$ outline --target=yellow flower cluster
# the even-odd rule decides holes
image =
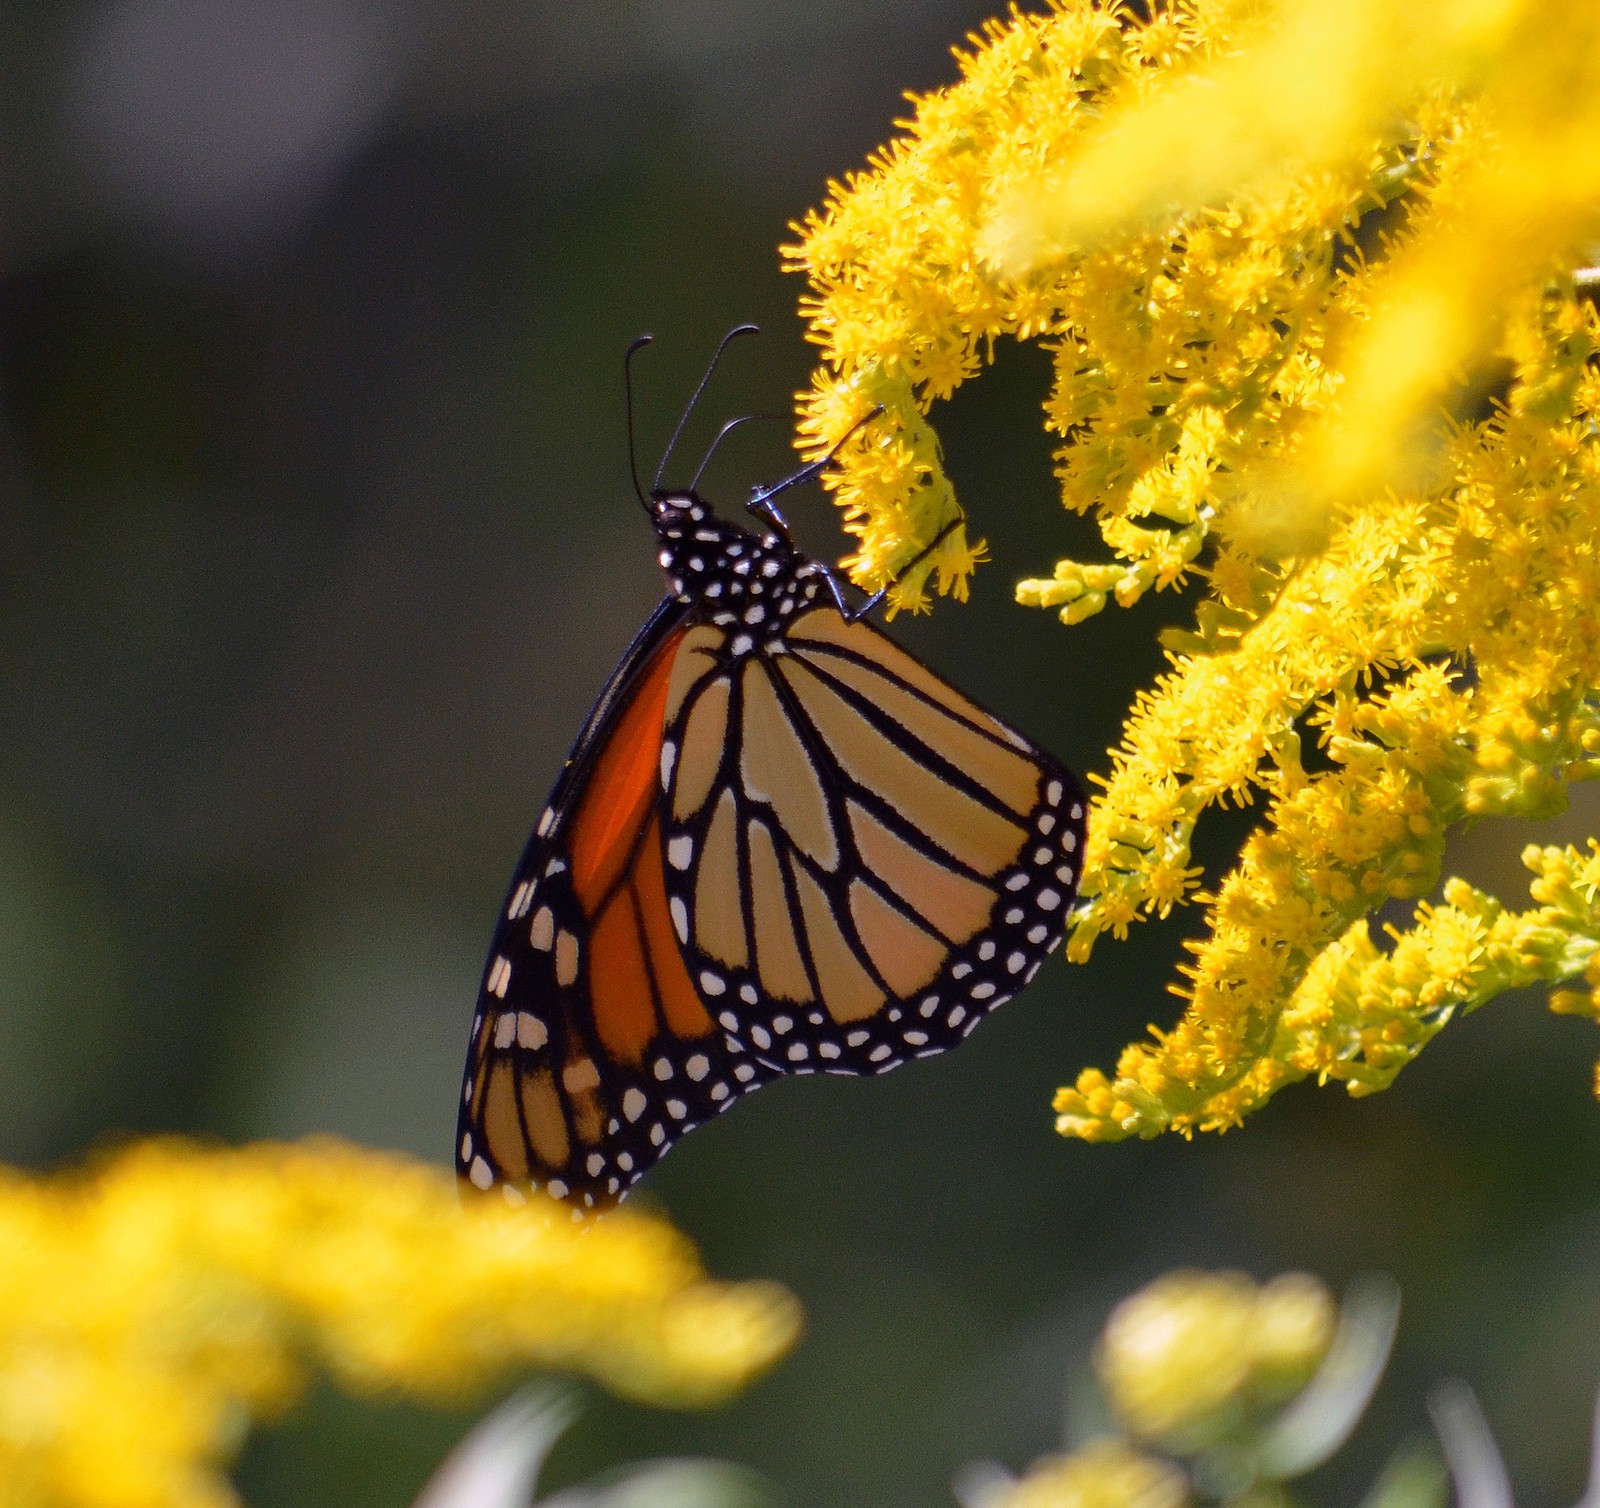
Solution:
[[[1179,1271],[1165,1275],[1119,1304],[1107,1322],[1095,1359],[1102,1390],[1117,1417],[1132,1436],[1180,1451],[1191,1451],[1240,1429],[1244,1423],[1280,1407],[1303,1388],[1325,1356],[1333,1340],[1336,1318],[1335,1302],[1323,1284],[1309,1275],[1288,1272],[1261,1286],[1242,1273]]]
[[[463,1211],[452,1179],[436,1168],[330,1141],[217,1150],[173,1140],[135,1145],[93,1172],[33,1179],[11,1171],[0,1177],[0,1493],[15,1508],[221,1508],[236,1501],[221,1473],[252,1418],[276,1415],[292,1402],[314,1364],[352,1391],[396,1390],[427,1399],[457,1398],[519,1367],[579,1369],[625,1394],[659,1401],[704,1402],[724,1396],[784,1351],[797,1333],[797,1310],[787,1294],[766,1284],[720,1285],[707,1281],[683,1239],[661,1223],[623,1213],[579,1226],[555,1203],[514,1210],[486,1202]]]
[[[1110,559],[1060,562],[1016,593],[1071,622],[1195,577],[1204,585],[1191,629],[1166,634],[1171,667],[1134,705],[1091,814],[1086,871],[1069,957],[1187,899],[1207,906],[1176,1028],[1126,1050],[1113,1078],[1091,1070],[1057,1098],[1060,1130],[1092,1140],[1229,1126],[1282,1083],[1310,1073],[1377,1088],[1443,1018],[1418,1000],[1488,998],[1504,971],[1459,967],[1447,935],[1473,907],[1421,908],[1399,963],[1379,960],[1366,921],[1387,900],[1421,901],[1439,885],[1450,826],[1497,815],[1548,817],[1564,809],[1566,782],[1600,774],[1600,328],[1580,266],[1600,227],[1600,8],[1540,0],[1444,0],[1418,10],[1375,0],[1201,0],[1153,5],[1145,18],[1111,0],[1055,0],[1048,12],[991,23],[961,58],[962,80],[917,101],[904,133],[808,218],[786,255],[812,286],[803,304],[825,359],[802,403],[803,446],[817,454],[876,403],[888,414],[845,448],[832,483],[861,546],[849,563],[862,586],[879,587],[963,514],[942,466],[930,409],[990,360],[997,337],[1041,340],[1056,362],[1044,410],[1066,507],[1096,515]],[[1232,870],[1202,891],[1191,842],[1208,807],[1255,802],[1262,817]],[[892,592],[893,606],[923,607],[929,581],[960,591],[980,552],[957,526]]]

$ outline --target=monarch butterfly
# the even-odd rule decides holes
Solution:
[[[797,551],[774,497],[821,472],[831,454],[753,496],[748,511],[766,527],[756,532],[718,518],[695,491],[711,453],[684,490],[663,489],[661,474],[724,349],[747,325],[725,337],[676,428],[647,497],[634,474],[670,588],[600,693],[518,865],[489,951],[470,1039],[457,1136],[457,1168],[465,1184],[521,1202],[537,1188],[584,1209],[614,1204],[679,1136],[779,1074],[874,1074],[946,1050],[1027,983],[1061,939],[1078,882],[1085,827],[1083,792],[1064,766],[950,686],[864,619],[883,593],[851,610],[832,571]]]

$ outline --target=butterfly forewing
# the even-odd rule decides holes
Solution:
[[[760,1063],[732,1054],[689,978],[672,928],[664,885],[659,787],[661,732],[668,686],[685,634],[681,625],[669,624],[639,645],[618,672],[619,694],[608,691],[580,742],[514,878],[488,960],[473,1029],[458,1129],[457,1163],[463,1179],[480,1190],[498,1186],[513,1200],[538,1187],[587,1207],[610,1205],[682,1134],[770,1075]]]
[[[954,690],[877,630],[824,606],[809,608],[760,644],[703,626],[690,631],[668,698],[663,779],[669,907],[692,979],[731,1041],[775,1071],[870,1073],[946,1049],[1024,985],[1061,939],[1078,878],[1084,827],[1083,797],[1073,777],[1048,755]]]

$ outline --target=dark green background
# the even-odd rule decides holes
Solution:
[[[466,1028],[487,936],[512,863],[589,700],[661,588],[626,476],[619,360],[643,328],[659,340],[639,364],[643,453],[653,457],[717,336],[752,317],[769,333],[732,354],[684,457],[729,413],[784,409],[810,362],[775,248],[787,225],[891,131],[902,91],[952,79],[948,46],[986,14],[974,3],[606,3],[128,0],[106,6],[14,6],[0,18],[0,614],[0,1159],[44,1168],[123,1134],[173,1128],[236,1140],[323,1130],[446,1158]],[[1388,1448],[1421,1427],[1425,1385],[1455,1372],[1479,1389],[1529,1508],[1578,1496],[1599,1369],[1592,1027],[1514,999],[1450,1029],[1393,1091],[1367,1103],[1302,1086],[1232,1136],[1092,1149],[1053,1136],[1051,1090],[1178,1008],[1162,988],[1178,960],[1183,918],[1102,946],[1087,969],[1056,963],[957,1053],[874,1082],[810,1079],[773,1086],[676,1149],[640,1193],[688,1231],[718,1274],[778,1276],[802,1295],[811,1327],[798,1353],[728,1410],[690,1417],[597,1401],[553,1463],[561,1480],[645,1453],[713,1452],[760,1467],[796,1508],[940,1505],[960,1464],[987,1455],[1020,1466],[1058,1440],[1064,1376],[1115,1297],[1174,1264],[1394,1272],[1408,1300],[1398,1363],[1347,1463],[1320,1485],[1326,1502],[1352,1502]],[[906,642],[1085,771],[1101,770],[1132,689],[1160,665],[1153,634],[1186,611],[1172,596],[1068,630],[1011,602],[1014,579],[1101,546],[1056,504],[1038,412],[1048,368],[1039,351],[1004,348],[997,368],[936,415],[963,499],[994,550],[969,605],[905,627]],[[251,1444],[239,1476],[255,1508],[404,1504],[465,1421],[320,1394],[290,1423]],[[792,465],[782,422],[744,428],[716,462],[707,489],[727,501]],[[1525,829],[1474,834],[1459,863],[1512,882]],[[841,552],[829,505],[814,493],[793,505],[817,554]],[[1245,829],[1238,815],[1217,818],[1203,854],[1214,877]]]

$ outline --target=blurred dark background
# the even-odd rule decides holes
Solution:
[[[653,458],[718,335],[748,318],[768,333],[735,349],[685,451],[686,464],[728,413],[784,410],[810,364],[776,248],[793,220],[891,133],[903,91],[953,79],[949,47],[989,12],[976,2],[701,0],[530,5],[521,0],[127,0],[87,7],[41,1],[0,12],[0,614],[0,1159],[42,1168],[123,1134],[172,1128],[231,1139],[332,1131],[446,1160],[467,1023],[489,930],[511,866],[590,699],[661,588],[626,475],[620,356],[643,328],[659,339],[638,365],[643,454]],[[809,1079],[771,1087],[674,1151],[641,1192],[693,1236],[718,1274],[781,1277],[805,1299],[811,1328],[798,1354],[727,1411],[684,1417],[597,1400],[553,1465],[562,1480],[644,1453],[717,1453],[761,1468],[794,1508],[941,1505],[962,1462],[989,1455],[1019,1466],[1058,1441],[1065,1374],[1115,1297],[1174,1264],[1394,1272],[1407,1292],[1401,1352],[1376,1409],[1322,1499],[1354,1502],[1388,1449],[1420,1428],[1425,1385],[1456,1372],[1479,1388],[1529,1508],[1578,1497],[1599,1363],[1592,1027],[1517,998],[1452,1027],[1392,1091],[1367,1103],[1301,1086],[1229,1137],[1092,1149],[1053,1136],[1051,1090],[1178,1008],[1165,992],[1189,917],[1102,946],[1086,969],[1054,963],[960,1052],[874,1082]],[[1057,505],[1037,415],[1048,367],[1038,350],[1016,348],[937,416],[954,476],[993,553],[971,603],[901,627],[908,643],[1085,771],[1101,770],[1132,689],[1160,665],[1153,634],[1187,609],[1172,596],[1068,630],[1011,602],[1014,579],[1101,546]],[[251,1443],[239,1479],[254,1507],[403,1505],[468,1419],[318,1393],[290,1422]],[[744,427],[713,466],[706,490],[730,502],[793,465],[785,423]],[[1461,846],[1461,865],[1517,895],[1520,830],[1486,829]],[[817,493],[794,504],[817,554],[843,550],[830,506]],[[1214,876],[1246,828],[1222,815],[1203,854]]]

